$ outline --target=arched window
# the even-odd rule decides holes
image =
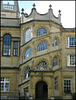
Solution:
[[[25,33],[25,43],[28,42],[31,38],[31,29],[28,29]]]
[[[30,74],[29,71],[31,70],[28,68],[24,70],[23,76],[23,80],[29,78]]]
[[[5,34],[7,35],[4,35],[3,40],[3,55],[11,55],[11,36],[9,34]]]
[[[53,47],[57,46],[58,44],[57,38],[54,38],[53,41]]]
[[[44,28],[39,28],[37,31],[37,36],[41,36],[42,35],[47,34],[47,30]]]
[[[24,58],[25,59],[30,56],[31,56],[31,48],[29,48],[25,51]]]
[[[40,42],[37,46],[37,52],[47,49],[47,43],[45,42]]]
[[[53,60],[53,67],[58,65],[58,61],[57,57],[54,57]]]

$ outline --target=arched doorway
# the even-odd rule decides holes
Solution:
[[[36,92],[35,96],[36,94],[35,98],[40,100],[41,99],[48,99],[48,87],[46,83],[47,82],[41,81],[39,81],[36,85],[35,94]]]

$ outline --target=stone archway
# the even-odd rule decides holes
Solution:
[[[36,84],[35,93],[35,98],[40,100],[41,98],[42,100],[45,99],[45,100],[48,99],[48,87],[46,83],[47,82],[41,81],[40,81]]]

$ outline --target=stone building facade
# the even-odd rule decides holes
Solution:
[[[66,99],[70,99],[72,98],[71,93],[75,93],[75,45],[76,41],[75,36],[75,28],[65,28],[62,26],[61,19],[61,13],[59,9],[59,13],[57,18],[53,13],[53,11],[51,5],[50,5],[47,13],[45,14],[39,14],[36,10],[35,4],[33,4],[33,7],[30,14],[24,13],[24,9],[23,8],[21,14],[21,18],[19,10],[18,1],[14,1],[14,5],[6,4],[1,3],[1,35],[0,39],[1,45],[1,98],[6,99],[12,99],[25,98],[25,100],[30,99],[36,99],[34,98],[41,99],[39,98],[46,99],[59,98]]]

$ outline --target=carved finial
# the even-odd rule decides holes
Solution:
[[[58,14],[61,14],[61,10],[57,11],[60,13]]]
[[[50,4],[49,6],[51,10],[52,5]]]
[[[36,4],[35,6],[35,2],[33,5],[33,8],[35,8]]]
[[[24,14],[24,8],[22,8],[21,11],[22,11],[21,14]]]

